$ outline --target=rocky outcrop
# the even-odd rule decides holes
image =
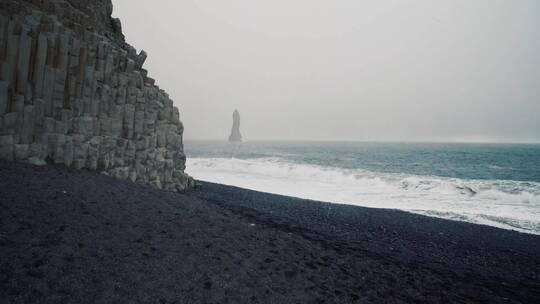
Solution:
[[[120,20],[111,18],[112,4],[110,0],[85,1],[81,0],[1,0],[0,5],[0,159],[31,162],[35,164],[56,163],[79,169],[84,168],[94,170],[122,179],[126,179],[168,190],[183,190],[193,186],[193,179],[184,173],[185,165],[185,155],[183,151],[183,126],[179,118],[179,112],[167,94],[158,87],[143,67],[147,54],[142,50],[138,55],[134,48],[124,42]]]
[[[240,115],[237,109],[233,113],[233,123],[230,136],[229,137],[229,142],[240,142],[242,141],[242,137],[240,131]]]

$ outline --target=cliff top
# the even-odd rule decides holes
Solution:
[[[24,15],[31,13],[39,15],[38,10],[54,16],[65,26],[75,31],[80,33],[86,30],[94,31],[106,36],[118,42],[124,42],[120,20],[116,18],[112,18],[113,5],[111,0],[95,0],[91,1],[81,0],[4,0],[0,2],[0,10],[6,11],[10,15],[25,13]]]

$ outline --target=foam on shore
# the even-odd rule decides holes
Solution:
[[[540,234],[540,183],[503,180],[478,180],[391,173],[382,173],[356,169],[355,170],[294,163],[278,158],[237,159],[233,158],[189,158],[188,163],[188,171],[197,179],[242,187],[254,190],[316,200],[378,208],[397,209],[437,217],[487,225],[529,233]]]

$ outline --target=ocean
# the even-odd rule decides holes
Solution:
[[[188,158],[186,171],[196,179],[241,187],[254,190],[328,202],[378,208],[397,209],[430,216],[487,225],[540,235],[540,145],[488,144],[400,143],[333,142],[249,142],[238,144],[207,141],[186,141],[185,150]]]

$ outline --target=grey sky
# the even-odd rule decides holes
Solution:
[[[115,7],[114,15],[121,18],[128,42],[149,53],[146,67],[162,88],[169,92],[180,110],[186,139],[228,139],[234,109],[238,108],[242,116],[242,134],[246,140],[296,140],[461,141],[483,141],[540,142],[540,0],[424,0],[420,1],[298,0],[157,0],[148,1],[113,0]]]

